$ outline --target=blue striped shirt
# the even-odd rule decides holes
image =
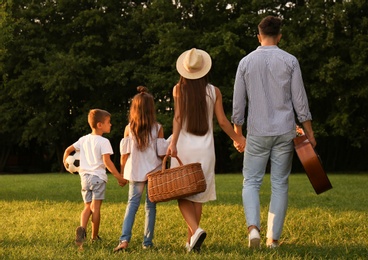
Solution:
[[[287,133],[295,129],[295,112],[299,121],[302,122],[312,119],[308,104],[307,96],[305,91],[298,59],[274,45],[272,46],[260,46],[241,60],[238,66],[234,85],[232,123],[239,125],[243,125],[245,120],[245,107],[248,106],[247,127],[247,133],[256,136],[275,136]]]

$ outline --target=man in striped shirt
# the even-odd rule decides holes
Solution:
[[[244,178],[242,194],[244,210],[249,234],[249,248],[260,248],[260,208],[259,191],[269,159],[271,167],[271,188],[272,192],[268,214],[266,247],[273,248],[279,246],[279,241],[284,223],[288,200],[288,178],[291,172],[293,152],[293,139],[296,135],[295,113],[298,120],[303,126],[306,135],[314,148],[316,144],[311,123],[312,119],[298,61],[294,56],[280,49],[277,45],[281,38],[281,19],[273,16],[266,16],[258,26],[259,33],[257,36],[261,46],[243,58],[238,65],[234,87],[232,121],[236,133],[242,136],[242,126],[245,121],[245,108],[248,107],[247,121],[246,125],[247,135],[243,166],[243,174]]]

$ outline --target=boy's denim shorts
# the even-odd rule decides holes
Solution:
[[[89,174],[85,174],[81,176],[81,192],[84,203],[88,203],[92,201],[93,200],[104,200],[105,196],[106,184],[107,183],[98,177],[99,176]]]

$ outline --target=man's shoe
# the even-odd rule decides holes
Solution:
[[[256,229],[258,228],[254,228],[250,231],[249,236],[249,238],[248,247],[253,249],[260,248],[260,235],[258,230]]]
[[[271,240],[266,242],[266,247],[272,249],[279,247],[279,244],[277,240]]]

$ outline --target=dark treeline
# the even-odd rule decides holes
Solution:
[[[126,124],[130,98],[135,94],[137,85],[146,85],[155,96],[159,121],[164,125],[166,138],[170,135],[173,115],[171,94],[172,88],[179,78],[175,68],[176,57],[185,50],[194,47],[206,50],[213,57],[213,68],[211,72],[211,82],[220,88],[223,94],[224,107],[229,119],[231,114],[233,84],[237,65],[242,57],[257,47],[257,23],[268,14],[277,15],[283,18],[283,36],[279,46],[297,57],[300,63],[313,117],[313,124],[318,143],[317,147],[327,171],[368,171],[367,129],[368,99],[368,3],[364,0],[339,1],[335,0],[298,1],[178,0],[128,1],[106,0],[3,0],[0,6],[0,172],[25,172],[64,171],[61,160],[64,149],[83,135],[90,132],[87,122],[87,114],[90,108],[102,108],[112,113],[112,133],[106,136],[111,140],[115,152],[114,161],[118,163],[119,151],[118,146]],[[217,158],[217,172],[241,172],[242,156],[235,151],[229,138],[216,127],[215,138]],[[300,165],[296,159],[293,171],[301,171]]]

